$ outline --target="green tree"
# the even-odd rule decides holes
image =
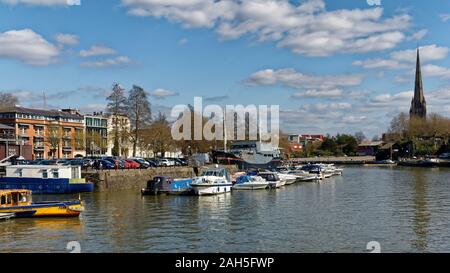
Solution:
[[[114,145],[112,150],[113,156],[119,156],[120,154],[119,140],[120,136],[119,137],[120,127],[119,120],[117,117],[126,113],[127,109],[126,104],[126,99],[124,94],[124,90],[120,84],[114,83],[112,88],[112,92],[107,98],[108,103],[106,109],[108,114],[112,115],[113,119]]]

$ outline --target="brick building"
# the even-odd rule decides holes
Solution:
[[[84,147],[84,117],[76,111],[71,109],[61,110],[45,110],[25,108],[17,106],[0,113],[0,123],[14,128],[14,136],[19,145],[27,145],[31,146],[32,159],[67,158],[85,155]]]

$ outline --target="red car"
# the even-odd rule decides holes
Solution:
[[[130,169],[138,169],[140,168],[140,164],[132,160],[128,159],[126,159],[125,162],[125,168]]]

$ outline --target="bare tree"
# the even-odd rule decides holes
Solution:
[[[158,116],[152,124],[147,128],[143,130],[142,135],[142,141],[144,145],[150,149],[155,153],[159,153],[163,156],[166,152],[174,149],[175,145],[171,135],[171,129],[168,121],[167,120],[165,115],[159,112]]]
[[[145,128],[151,121],[151,110],[149,101],[146,93],[142,87],[135,85],[134,84],[131,90],[130,89],[129,96],[127,102],[127,108],[130,119],[132,132],[131,136],[131,140],[133,144],[133,157],[135,157],[137,152],[137,148],[140,137],[141,130]]]
[[[0,93],[0,110],[6,110],[18,104],[18,98],[12,94],[10,93]]]
[[[52,125],[48,127],[47,141],[46,142],[49,147],[50,150],[53,158],[56,158],[56,153],[58,152],[60,145],[62,137],[62,131],[60,127],[56,125]]]

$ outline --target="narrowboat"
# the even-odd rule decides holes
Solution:
[[[50,217],[78,217],[84,209],[83,204],[81,200],[48,202],[34,203],[32,201],[32,191],[28,190],[0,190],[0,213],[13,213],[15,217],[19,218]]]
[[[0,177],[0,190],[19,189],[24,189],[33,191],[34,194],[66,194],[86,192],[93,192],[94,188],[93,183],[87,182],[85,179],[81,178],[81,166],[45,165],[12,165],[10,166],[6,166],[6,174],[4,177]]]
[[[157,176],[147,182],[147,187],[141,190],[142,195],[159,195],[163,194],[180,195],[187,195],[192,194],[192,188],[189,186],[193,179],[177,179],[175,180],[170,177],[166,176]]]

